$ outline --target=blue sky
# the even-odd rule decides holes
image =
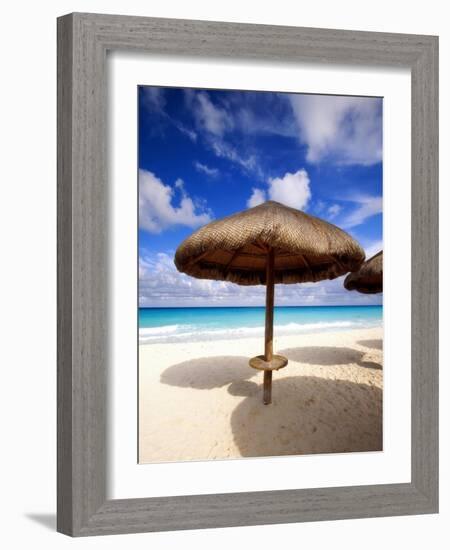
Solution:
[[[270,199],[292,206],[338,225],[359,241],[369,257],[382,248],[382,102],[381,98],[167,88],[139,87],[139,305],[146,307],[264,305],[264,287],[244,287],[224,282],[197,280],[177,272],[173,262],[174,253],[178,245],[197,228],[212,220],[240,211]],[[369,296],[344,290],[341,279],[308,284],[276,285],[276,301],[277,305],[320,305],[381,304],[381,295]]]

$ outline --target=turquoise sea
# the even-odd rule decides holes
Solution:
[[[263,336],[265,307],[214,307],[196,308],[139,308],[139,343],[162,343],[228,339]],[[274,316],[274,335],[301,334],[317,332],[343,330],[381,326],[382,322],[382,306],[330,306],[286,307],[275,307]]]

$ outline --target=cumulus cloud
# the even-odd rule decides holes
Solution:
[[[336,96],[289,94],[289,98],[299,129],[299,140],[307,146],[307,160],[312,163],[318,163],[323,160],[331,161],[337,164],[348,164],[371,165],[382,161],[382,100],[378,98],[371,98]]]
[[[252,188],[252,194],[248,200],[247,203],[247,207],[250,208],[257,206],[262,203],[266,201],[266,195],[264,190],[256,188]]]
[[[341,222],[341,225],[346,228],[351,228],[362,224],[369,218],[382,212],[383,201],[381,196],[356,196],[351,199],[351,202],[356,203],[357,207],[343,218]]]
[[[249,208],[265,202],[268,198],[283,204],[300,210],[305,209],[311,197],[310,180],[306,170],[301,169],[294,173],[287,173],[282,177],[269,179],[267,191],[263,189],[257,188],[252,188],[252,194],[246,203]]]
[[[269,179],[269,183],[268,196],[273,200],[300,210],[306,207],[311,197],[310,180],[306,170],[301,169],[294,173],[287,173],[282,177]]]
[[[210,177],[217,177],[219,174],[219,170],[216,168],[212,168],[198,161],[194,161],[194,166],[196,169],[198,171],[205,174]]]
[[[257,305],[264,304],[265,288],[261,286],[249,287],[243,287],[229,282],[199,279],[193,278],[177,271],[173,261],[173,255],[166,252],[160,252],[155,254],[145,253],[140,253],[139,264],[139,306],[144,307],[155,307],[160,306],[165,307],[183,306],[228,305],[232,304],[237,305],[244,299],[250,304]]]
[[[139,306],[144,307],[160,307],[227,306],[264,306],[265,300],[265,289],[264,285],[254,286],[241,286],[229,282],[197,279],[188,276],[177,271],[173,262],[173,253],[164,252],[152,253],[141,251],[139,262]],[[276,286],[276,302],[277,306],[286,305],[323,305],[366,304],[379,303],[379,295],[374,296],[350,293],[343,287],[343,277],[334,280],[311,283],[286,285],[280,284]]]
[[[209,222],[211,219],[211,212],[203,207],[200,207],[194,203],[185,190],[183,181],[179,178],[172,187],[163,183],[156,175],[149,171],[141,169],[139,172],[139,219],[140,227],[145,230],[152,233],[159,233],[164,229],[173,225],[182,225],[194,228]],[[180,196],[179,205],[175,205],[177,193]]]

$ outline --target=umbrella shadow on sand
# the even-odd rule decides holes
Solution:
[[[248,357],[238,356],[216,356],[189,360],[170,366],[161,374],[160,381],[164,384],[181,387],[189,387],[199,389],[210,389],[222,387],[237,382],[245,381],[258,374],[258,372],[250,368],[248,362]]]
[[[274,380],[274,398],[271,406],[261,406],[259,385],[252,382],[241,383],[241,388],[248,391],[247,398],[240,402],[233,412],[231,418],[231,426],[235,443],[244,457],[373,451],[382,451],[382,391],[379,387],[339,380],[333,380],[310,376],[297,376]],[[229,387],[237,391],[238,382]]]
[[[379,350],[383,350],[383,343],[382,339],[370,339],[366,340],[361,340],[356,343],[358,344],[365,347]]]
[[[284,355],[290,360],[300,363],[304,363],[327,366],[338,365],[356,364],[365,368],[382,369],[382,365],[376,362],[365,360],[366,353],[352,348],[344,347],[309,346],[285,349],[278,352]]]

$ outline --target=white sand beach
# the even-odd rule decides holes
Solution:
[[[287,367],[273,374],[272,404],[265,406],[262,402],[263,373],[248,367],[248,358],[263,353],[263,340],[259,338],[180,343],[148,344],[139,346],[139,458],[141,463],[323,453],[382,450],[382,327],[341,332],[282,336],[274,340],[274,352],[284,354],[289,360]]]

